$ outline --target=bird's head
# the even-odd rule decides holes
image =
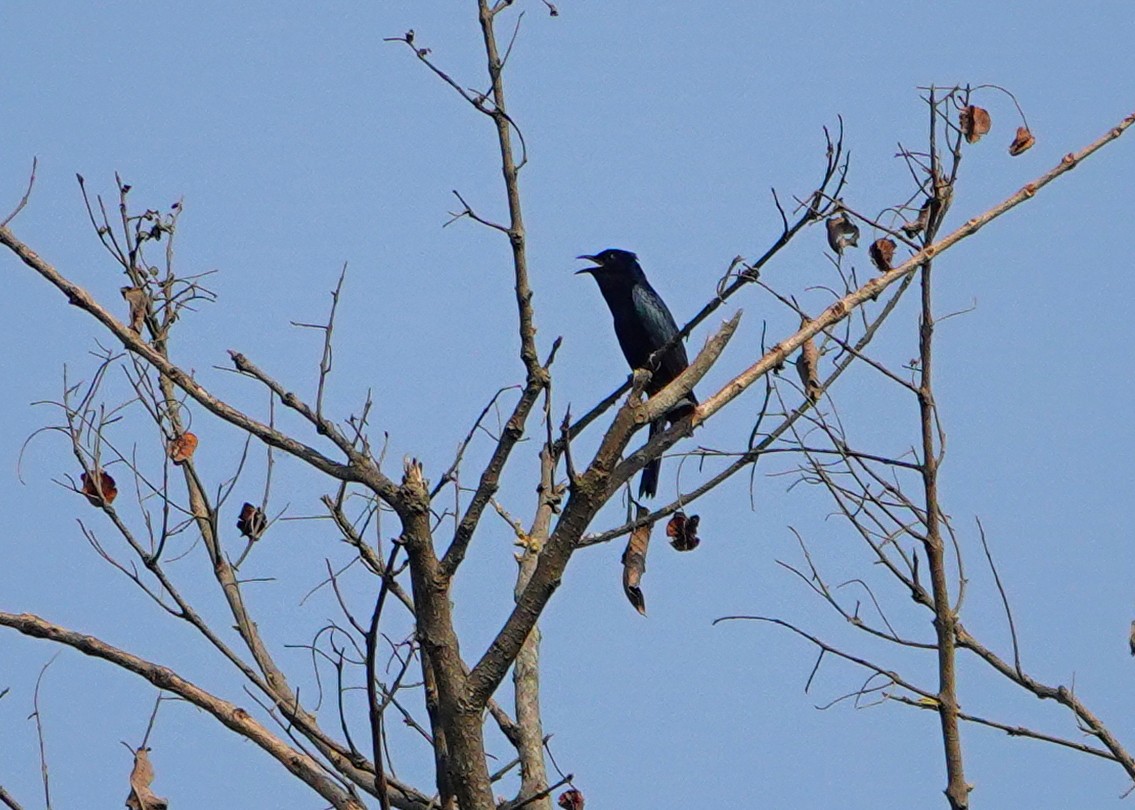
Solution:
[[[576,257],[593,262],[593,266],[587,267],[577,271],[577,274],[591,274],[598,280],[605,278],[610,279],[624,278],[635,279],[641,277],[643,273],[636,256],[633,252],[613,248],[609,248],[595,255],[583,255]]]

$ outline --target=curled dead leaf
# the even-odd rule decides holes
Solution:
[[[558,798],[557,803],[559,807],[565,810],[584,810],[585,801],[582,792],[575,788],[571,788],[563,792]]]
[[[959,125],[965,138],[968,143],[975,143],[991,130],[991,117],[986,109],[971,105],[962,109],[959,116]]]
[[[667,525],[666,533],[670,540],[672,547],[679,551],[693,551],[700,543],[700,538],[696,535],[701,516],[695,515],[688,517],[680,511],[673,514]]]
[[[84,472],[81,476],[81,492],[93,506],[99,507],[113,503],[118,493],[114,479],[110,474],[103,470],[95,476]]]
[[[245,502],[242,507],[239,518],[236,525],[241,535],[247,537],[251,541],[258,541],[267,527],[267,520],[263,511],[251,503]]]
[[[1009,148],[1009,154],[1014,157],[1019,155],[1031,148],[1035,143],[1035,138],[1027,127],[1021,125],[1017,130],[1016,135]]]
[[[195,434],[187,431],[170,442],[168,446],[168,455],[175,465],[180,465],[191,458],[198,444],[198,440]]]
[[[810,402],[814,404],[818,401],[821,388],[818,371],[819,354],[814,339],[810,337],[802,346],[796,361],[796,368],[806,395]],[[803,319],[802,327],[807,325],[808,319]]]
[[[146,304],[145,291],[139,287],[122,287],[120,291],[124,299],[128,302],[130,310],[129,315],[130,319],[129,328],[136,333],[140,333],[143,325],[146,312]]]
[[[154,779],[154,771],[148,755],[151,748],[139,747],[134,753],[134,762],[130,778],[130,792],[126,800],[126,807],[132,810],[166,810],[169,805],[168,800],[157,796],[151,791],[150,786]]]
[[[903,224],[901,228],[908,238],[913,238],[925,230],[929,224],[930,214],[933,204],[933,198],[928,198],[921,207],[917,218]]]
[[[873,242],[869,249],[869,256],[875,267],[884,272],[892,269],[892,262],[897,244],[886,236]]]
[[[830,248],[840,256],[846,246],[856,247],[858,238],[860,234],[859,228],[851,221],[846,212],[842,210],[826,220],[827,237]]]
[[[645,597],[641,589],[641,581],[646,569],[646,559],[652,527],[652,523],[636,527],[631,534],[621,559],[623,570],[622,580],[625,594],[632,605],[641,615],[646,616]],[[637,508],[636,519],[646,514],[647,510],[642,507]]]

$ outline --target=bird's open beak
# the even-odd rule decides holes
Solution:
[[[587,274],[594,273],[595,270],[599,269],[599,263],[597,257],[592,255],[581,255],[576,257],[577,259],[581,259],[593,262],[596,266],[587,267],[577,271],[575,274]]]

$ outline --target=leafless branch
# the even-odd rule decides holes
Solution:
[[[270,733],[244,710],[205,691],[170,670],[114,647],[90,635],[77,633],[30,614],[19,615],[0,612],[0,626],[9,627],[27,636],[45,639],[70,647],[84,654],[107,661],[124,670],[135,673],[158,688],[175,694],[207,712],[224,725],[257,745],[274,758],[286,769],[307,784],[338,810],[364,810],[363,806],[354,801],[325,776],[318,764],[305,755],[287,746]]]
[[[34,157],[29,177],[27,189],[21,199],[16,206],[3,221],[0,221],[0,227],[7,226],[26,206],[28,202],[35,183],[38,159]]]
[[[0,785],[0,801],[10,810],[24,810],[23,806],[6,790]]]

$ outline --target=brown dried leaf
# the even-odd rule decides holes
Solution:
[[[929,224],[931,210],[934,202],[932,198],[928,198],[921,207],[917,218],[911,221],[905,223],[900,227],[908,238],[913,238],[923,231]]]
[[[187,431],[169,443],[168,448],[168,452],[169,456],[175,465],[181,465],[187,460],[191,458],[198,444],[198,440],[195,434]]]
[[[1018,156],[1032,147],[1035,143],[1035,138],[1027,127],[1021,125],[1017,130],[1016,135],[1009,148],[1009,154],[1012,156]]]
[[[641,588],[641,581],[646,569],[646,559],[651,532],[653,524],[647,524],[633,529],[621,559],[623,567],[623,585],[625,594],[632,605],[641,615],[646,616],[645,598]],[[636,518],[646,514],[646,509],[638,506]]]
[[[845,211],[839,211],[836,215],[829,217],[826,221],[828,243],[831,249],[841,256],[845,247],[857,247],[857,241],[860,234],[859,228],[850,220]]]
[[[145,292],[142,288],[136,287],[122,287],[120,291],[124,299],[128,302],[130,309],[130,319],[129,328],[136,333],[140,333],[146,313],[146,301]]]
[[[818,401],[821,389],[818,371],[819,354],[813,338],[809,338],[802,346],[796,361],[796,368],[806,395],[810,402],[814,404]],[[808,325],[808,320],[803,318],[801,327]]]
[[[869,248],[869,256],[873,264],[881,271],[885,272],[892,268],[892,262],[897,244],[889,238],[884,237],[875,241]]]
[[[242,507],[239,518],[236,525],[241,535],[247,537],[252,541],[258,541],[267,527],[267,520],[263,510],[246,501]]]
[[[991,127],[991,119],[988,111],[980,107],[972,105],[963,108],[959,117],[959,124],[967,143],[975,143],[983,136],[989,132]]]
[[[118,493],[114,479],[105,471],[100,471],[97,477],[84,472],[81,476],[81,491],[92,505],[97,507],[112,504]]]
[[[142,747],[135,751],[134,763],[130,777],[130,792],[126,800],[126,807],[132,810],[167,810],[169,804],[167,799],[156,796],[150,789],[154,776],[153,767],[148,755],[151,749]]]
[[[670,540],[672,547],[679,551],[693,551],[700,543],[700,538],[696,535],[701,516],[695,515],[688,517],[680,510],[673,515],[667,526],[666,533]]]
[[[585,801],[582,792],[575,788],[571,788],[563,792],[559,797],[557,801],[558,806],[567,810],[584,810]]]

